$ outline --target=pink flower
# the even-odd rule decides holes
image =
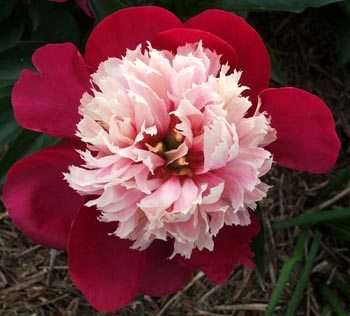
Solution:
[[[88,39],[84,59],[72,44],[45,45],[34,53],[33,62],[40,74],[24,70],[13,90],[12,99],[16,118],[23,127],[66,139],[66,141],[22,159],[11,168],[4,189],[4,202],[15,224],[31,239],[45,246],[68,250],[71,277],[93,306],[103,311],[112,311],[130,302],[137,293],[160,296],[178,291],[188,282],[194,269],[201,269],[213,283],[224,283],[237,263],[253,267],[250,240],[258,233],[259,225],[253,213],[256,203],[266,196],[268,186],[259,179],[270,170],[272,161],[289,168],[319,173],[325,172],[333,166],[338,155],[339,145],[331,113],[322,101],[308,92],[295,88],[268,89],[270,66],[268,55],[260,37],[244,20],[230,13],[218,10],[205,11],[182,24],[172,13],[158,7],[138,7],[118,11],[99,23]]]
[[[75,0],[76,3],[88,16],[93,17],[93,13],[91,11],[88,5],[88,0]],[[48,1],[60,3],[67,2],[67,0],[50,0]]]

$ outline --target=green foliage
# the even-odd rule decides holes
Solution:
[[[16,161],[23,157],[42,149],[52,145],[57,144],[60,140],[44,134],[32,131],[21,129],[17,136],[14,140],[11,146],[2,158],[0,162],[0,184],[3,184],[8,170]]]
[[[272,294],[267,308],[263,316],[272,316],[274,311],[283,292],[285,286],[288,281],[293,268],[296,263],[302,260],[302,255],[305,245],[307,237],[307,231],[304,230],[299,236],[297,243],[291,258],[283,265],[280,275],[274,290]]]
[[[301,215],[297,217],[292,218],[277,222],[272,225],[272,229],[275,231],[280,229],[298,226],[304,226],[316,224],[322,222],[329,223],[330,220],[343,220],[350,219],[350,208],[345,208],[341,209],[335,209],[311,214]]]
[[[306,286],[312,267],[313,262],[316,256],[317,252],[319,248],[322,237],[322,234],[318,231],[316,231],[315,235],[312,242],[308,256],[298,282],[296,286],[292,296],[289,302],[287,307],[286,316],[292,316],[296,315],[296,311],[298,307],[300,301],[303,295],[305,286]]]
[[[348,17],[344,22],[338,34],[337,41],[336,49],[337,57],[337,66],[342,67],[343,67],[350,64],[350,17]]]
[[[311,7],[315,8],[325,6],[325,5],[337,2],[341,2],[343,0],[223,0],[221,7],[227,10],[234,11],[283,11],[290,12],[299,13],[303,11],[307,8]]]
[[[24,41],[26,42],[21,42],[14,47],[5,51],[0,54],[0,70],[1,68],[0,77],[0,83],[18,80],[20,73],[23,69],[35,70],[31,60],[32,59],[32,55],[36,49],[45,44],[45,42],[31,41]]]
[[[5,50],[16,45],[20,40],[24,31],[25,27],[25,22],[21,17],[19,14],[15,13],[10,16],[12,17],[5,20],[0,23],[0,52]]]
[[[273,51],[269,45],[265,43],[265,45],[268,51],[270,57],[271,67],[271,79],[275,82],[283,86],[287,85],[285,76],[277,60]]]
[[[0,22],[4,20],[11,14],[15,7],[16,3],[16,1],[14,0],[11,1],[7,0],[0,0],[0,9],[1,7],[0,16]]]
[[[71,42],[79,45],[81,36],[76,21],[73,16],[72,13],[57,5],[48,1],[44,3],[39,0],[32,1],[29,8],[29,12],[32,25],[32,29],[30,35],[32,40],[39,41],[43,41],[52,43]]]
[[[253,239],[251,247],[254,253],[255,253],[254,259],[255,265],[256,263],[255,271],[259,279],[262,289],[265,289],[264,283],[265,267],[264,260],[265,262],[265,230],[263,222],[263,211],[260,205],[258,205],[255,211],[255,214],[258,219],[260,223],[260,229],[259,234],[255,237]]]
[[[342,306],[341,302],[338,299],[334,292],[324,283],[320,285],[320,290],[325,300],[331,307],[330,309],[334,311],[336,316],[346,316],[348,315],[346,311]]]
[[[123,8],[124,8],[128,7],[120,2],[122,1],[114,0],[89,0],[89,6],[92,11],[93,12],[97,22],[101,20],[113,12]]]

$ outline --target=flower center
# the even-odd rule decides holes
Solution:
[[[184,155],[172,160],[169,157],[169,153],[176,154],[180,146],[184,142],[185,138],[176,128],[173,128],[166,136],[163,141],[157,142],[153,145],[146,143],[146,146],[149,151],[158,155],[166,161],[165,166],[160,167],[160,172],[164,174],[174,175],[179,176],[193,176],[192,172],[189,166],[189,162],[187,160],[187,155]]]
[[[263,148],[275,139],[275,131],[271,128],[268,117],[257,110],[251,117],[246,116],[252,102],[241,94],[247,88],[238,84],[242,73],[237,71],[228,74],[229,65],[220,65],[220,56],[205,47],[200,42],[179,47],[176,54],[166,51],[158,51],[149,46],[145,52],[139,45],[134,51],[128,51],[123,59],[111,58],[101,63],[97,72],[92,75],[94,89],[92,95],[87,93],[83,96],[79,110],[82,118],[77,127],[77,135],[87,146],[86,151],[80,151],[85,165],[70,167],[65,177],[71,187],[81,194],[92,197],[86,205],[101,210],[99,220],[106,222],[118,222],[118,227],[114,234],[120,238],[134,240],[133,248],[141,250],[146,248],[156,239],[166,240],[171,239],[174,243],[174,252],[189,258],[193,248],[213,250],[213,239],[224,225],[247,225],[251,222],[248,209],[254,209],[257,202],[265,196],[269,187],[259,179],[270,169],[272,161],[271,154]]]

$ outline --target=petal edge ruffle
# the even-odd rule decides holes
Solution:
[[[76,125],[80,119],[78,112],[81,96],[90,89],[89,75],[83,59],[76,47],[72,44],[68,43],[62,44],[48,44],[36,50],[32,58],[34,66],[36,67],[40,74],[35,73],[27,70],[22,71],[20,78],[15,85],[12,92],[12,102],[15,116],[20,125],[28,129],[46,133],[59,138],[73,138],[76,130]]]

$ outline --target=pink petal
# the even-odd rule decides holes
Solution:
[[[84,294],[92,306],[101,311],[113,311],[131,302],[134,297],[137,293],[143,277],[145,262],[145,252],[130,249],[131,244],[129,240],[124,240],[109,234],[116,230],[116,223],[110,224],[100,222],[97,218],[99,214],[94,208],[90,208],[82,207],[72,223],[71,233],[69,239],[68,249],[70,274],[72,279],[75,284]]]
[[[84,198],[79,195],[72,189],[68,185],[63,179],[63,172],[67,170],[68,166],[72,164],[80,164],[81,160],[75,149],[79,147],[79,144],[75,142],[65,142],[33,154],[17,162],[9,171],[3,192],[3,197],[4,203],[15,225],[31,239],[38,243],[51,248],[66,249],[71,222],[83,202]]]
[[[212,252],[205,249],[201,251],[197,249],[194,250],[190,259],[186,260],[182,259],[184,264],[193,268],[202,270],[207,276],[210,281],[215,284],[223,284],[231,274],[235,265],[242,264],[250,268],[254,268],[254,264],[251,259],[254,255],[250,248],[251,238],[258,234],[259,230],[259,224],[253,213],[251,213],[251,224],[248,226],[224,226],[219,233],[214,239],[214,248]]]
[[[164,242],[156,239],[146,251],[147,253],[147,258],[145,271],[142,283],[140,288],[140,292],[147,295],[158,296],[167,295],[178,291],[191,279],[192,271],[185,268],[177,261],[177,257],[172,259],[168,259],[171,255],[173,250],[173,246],[171,242]]]
[[[46,133],[58,137],[67,138],[74,137],[76,129],[76,125],[80,119],[78,112],[78,108],[83,93],[89,90],[90,85],[89,80],[89,75],[83,59],[76,47],[68,42],[64,44],[49,44],[36,50],[33,56],[33,63],[39,72],[39,75],[33,72],[26,70],[22,71],[20,78],[14,86],[12,94],[12,101],[15,116],[20,125],[25,128]]]
[[[267,147],[267,150],[273,153],[275,161],[281,165],[293,169],[300,170],[304,170],[315,173],[322,173],[326,172],[335,164],[338,154],[340,146],[339,140],[335,131],[335,125],[332,114],[325,104],[318,97],[303,90],[291,87],[285,87],[287,88],[271,89],[264,90],[260,95],[262,103],[261,110],[267,112],[271,117],[271,126],[277,130],[277,140]]]
[[[201,30],[189,29],[179,28],[181,29],[173,29],[162,32],[155,37],[151,42],[152,43],[152,47],[161,50],[169,50],[175,53],[178,47],[186,45],[188,43],[196,43],[202,41],[204,49],[205,47],[215,52],[219,55],[222,55],[220,62],[223,64],[228,63],[231,67],[231,72],[237,65],[238,57],[233,47],[226,42],[220,38],[210,33]]]
[[[257,32],[242,18],[231,13],[220,10],[207,10],[191,18],[185,23],[185,27],[203,30],[212,33],[228,43],[236,52],[238,56],[238,65],[236,69],[243,70],[243,72],[240,83],[250,88],[249,95],[256,96],[262,90],[268,87],[270,76],[270,63],[268,54],[261,38]]]
[[[85,58],[87,62],[92,68],[94,72],[100,63],[111,57],[120,57],[125,55],[127,49],[133,50],[140,44],[146,45],[146,41],[150,41],[160,32],[173,28],[182,27],[181,21],[172,13],[162,8],[150,6],[144,7],[133,7],[117,11],[100,22],[92,32],[87,42]]]

